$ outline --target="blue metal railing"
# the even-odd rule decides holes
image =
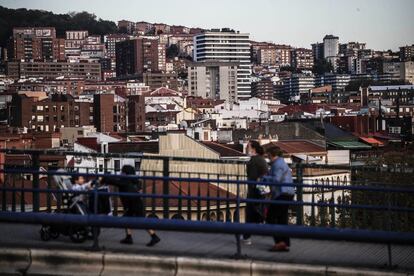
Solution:
[[[307,166],[300,164],[296,166],[296,183],[282,184],[296,187],[296,200],[287,202],[275,200],[246,198],[241,192],[242,187],[259,184],[272,185],[281,185],[244,180],[242,176],[234,177],[219,175],[215,178],[169,176],[169,162],[174,161],[190,162],[221,163],[217,160],[150,156],[149,159],[163,160],[163,176],[148,175],[126,176],[116,175],[121,178],[131,178],[144,182],[144,189],[142,193],[99,192],[96,188],[87,192],[65,191],[55,189],[51,182],[52,175],[84,176],[88,178],[108,177],[110,174],[95,173],[63,172],[52,169],[45,171],[39,171],[40,163],[39,157],[43,154],[53,154],[53,151],[25,151],[7,150],[8,154],[32,154],[33,168],[5,166],[0,172],[5,177],[5,183],[0,187],[1,197],[0,221],[9,222],[61,225],[69,224],[92,227],[139,228],[181,231],[209,232],[235,234],[237,238],[237,254],[241,254],[239,235],[245,233],[260,235],[271,235],[278,234],[292,237],[334,240],[344,240],[366,242],[414,244],[414,231],[408,224],[414,217],[414,206],[410,203],[391,204],[390,200],[377,202],[370,204],[352,201],[353,196],[357,193],[367,193],[391,196],[395,194],[414,194],[414,188],[402,187],[373,186],[348,183],[344,185],[328,185],[304,183],[303,170]],[[96,203],[101,196],[110,197],[115,204],[120,196],[139,197],[149,201],[151,207],[146,214],[152,217],[157,211],[163,219],[117,217],[98,215]],[[265,205],[274,204],[289,204],[292,208],[297,225],[270,225],[243,223],[242,214],[247,202]],[[93,196],[95,205],[90,215],[82,216],[58,212],[50,213],[55,209],[63,209],[62,194],[88,194]],[[315,201],[313,192],[311,201],[303,201],[304,189],[318,190],[321,194],[339,192],[343,195],[348,193],[352,200],[348,202],[343,201],[336,203],[333,195],[331,202]],[[381,223],[387,224],[385,228],[362,229],[360,224],[353,228],[356,219],[366,218],[368,212],[381,212],[382,219]],[[400,229],[391,227],[393,213],[406,218],[405,223]],[[17,187],[16,183],[25,175],[32,175],[32,187]],[[304,226],[304,207],[312,207],[311,222]],[[100,157],[133,157],[145,159],[143,155],[116,155],[94,154]],[[344,225],[336,220],[341,215],[352,221],[352,225]],[[186,211],[188,220],[171,220],[171,214],[182,216]],[[316,217],[314,208],[319,208],[321,225],[315,226]],[[342,166],[329,167],[312,165],[307,167],[345,169],[350,167]],[[226,160],[222,164],[244,164],[244,162]],[[29,201],[25,198],[31,198],[32,212],[25,211]],[[178,193],[172,194],[172,183],[178,184]],[[330,212],[330,221],[329,225],[321,221],[326,219],[326,212]],[[205,220],[212,219],[214,211],[218,221],[201,221],[205,213]],[[52,205],[51,194],[56,196],[56,204]],[[80,153],[79,156],[95,156],[90,154]],[[156,188],[157,180],[161,185],[161,190]],[[41,182],[46,182],[46,188],[41,188]],[[20,196],[20,213],[18,209],[18,196]],[[188,182],[187,191],[181,187]],[[217,188],[213,192],[209,185],[213,185]],[[66,152],[57,152],[57,155],[69,154]],[[95,247],[99,239],[95,234]],[[230,185],[237,187],[230,192]],[[219,218],[219,213],[223,213],[223,219]],[[69,152],[72,156],[79,153]],[[161,204],[157,203],[157,199],[161,200]],[[46,195],[46,201],[41,202]],[[115,210],[116,215],[121,210]],[[193,219],[194,212],[197,219]]]

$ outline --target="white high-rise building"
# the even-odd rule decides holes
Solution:
[[[199,34],[194,37],[194,61],[217,61],[238,62],[239,65],[237,71],[237,100],[248,100],[251,96],[251,78],[252,68],[250,54],[250,50],[249,33],[241,33],[228,29],[214,29],[203,33]]]
[[[324,58],[333,57],[337,57],[339,52],[339,37],[331,35],[326,35],[323,40],[324,46]]]
[[[337,63],[339,51],[339,37],[331,35],[326,35],[323,40],[324,50],[324,57],[327,61],[331,63],[334,69],[335,72],[337,68]]]

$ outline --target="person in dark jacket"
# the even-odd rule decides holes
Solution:
[[[143,201],[141,197],[121,196],[120,197],[124,210],[124,216],[129,217],[145,217],[145,212],[144,205]],[[142,187],[139,182],[135,179],[117,178],[110,177],[105,180],[108,184],[113,185],[118,187],[119,192],[126,193],[139,193],[142,191]],[[160,242],[160,238],[156,234],[154,230],[151,229],[147,230],[151,237],[150,243],[145,244],[150,247]],[[135,175],[136,173],[134,167],[125,164],[122,168],[121,173],[124,175]],[[126,228],[126,237],[119,242],[126,244],[133,244],[132,233],[132,229]]]
[[[265,151],[258,141],[253,140],[248,143],[247,148],[247,152],[251,157],[246,167],[247,171],[247,179],[250,181],[256,181],[266,174],[268,171],[268,167],[266,161],[263,156]],[[245,211],[246,223],[261,223],[264,221],[264,217],[262,208],[261,204],[247,202]],[[255,185],[248,185],[248,191],[247,198],[252,199],[261,199],[262,196],[257,189]],[[243,234],[243,242],[247,245],[251,244],[250,234]]]

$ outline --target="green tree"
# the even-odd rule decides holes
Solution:
[[[166,57],[170,59],[175,57],[179,56],[180,52],[179,54],[179,49],[177,45],[176,44],[172,44],[167,48],[166,53]]]
[[[87,30],[90,34],[103,35],[111,33],[115,33],[118,31],[115,22],[99,19],[93,14],[86,12],[70,12],[67,14],[53,14],[55,13],[39,10],[17,9],[10,9],[0,6],[0,46],[6,47],[9,38],[12,36],[13,27],[55,27],[56,31],[58,37],[64,37],[67,30]]]
[[[315,61],[312,71],[316,74],[319,75],[321,75],[325,73],[329,73],[333,72],[333,68],[334,69],[331,63],[324,59],[319,59]]]

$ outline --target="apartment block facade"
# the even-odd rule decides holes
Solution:
[[[237,88],[238,100],[248,100],[251,96],[251,79],[252,67],[250,55],[250,48],[249,33],[241,33],[228,29],[214,29],[197,35],[194,38],[194,52],[193,56],[195,62],[204,61],[217,61],[238,62],[239,64],[237,74]]]
[[[188,91],[189,95],[204,98],[226,100],[230,102],[234,102],[237,101],[237,74],[238,62],[219,62],[207,61],[205,62],[197,62],[189,64],[188,71]]]

